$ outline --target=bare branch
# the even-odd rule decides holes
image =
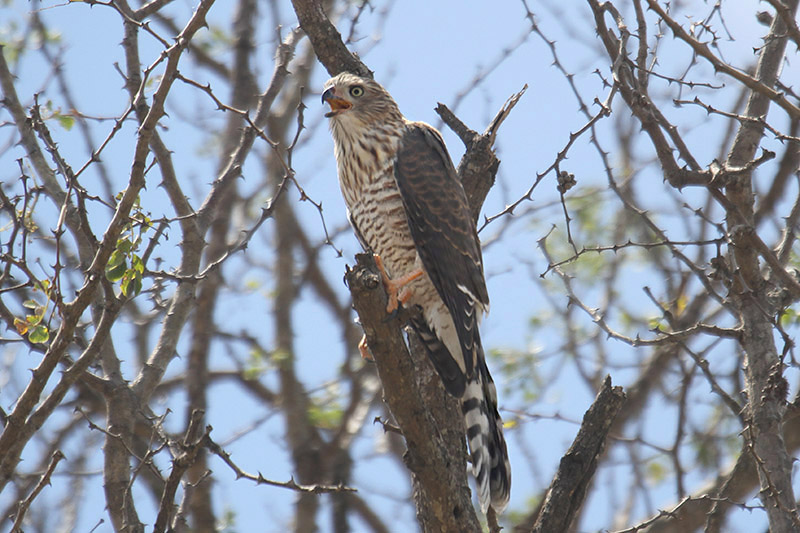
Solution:
[[[701,42],[692,36],[662,8],[656,0],[647,0],[648,5],[667,25],[676,37],[688,44],[697,55],[704,58],[714,67],[715,71],[724,73],[738,81],[753,91],[763,95],[783,108],[789,116],[795,119],[800,119],[800,108],[793,104],[780,92],[774,89],[761,78],[751,76],[746,73],[731,66],[717,57],[709,50],[708,43]]]
[[[625,399],[621,386],[611,387],[611,378],[607,376],[594,402],[584,416],[579,432],[569,449],[561,460],[558,470],[548,491],[540,513],[532,530],[535,533],[568,530],[576,514],[583,504],[587,489],[597,467],[599,459],[605,447],[606,438],[615,418]]]
[[[21,526],[27,511],[34,500],[45,487],[50,484],[50,479],[58,463],[65,457],[60,450],[56,450],[52,455],[50,463],[31,493],[20,504],[16,514],[12,528],[12,533],[20,533],[23,531]]]
[[[204,435],[203,445],[220,458],[232,469],[237,478],[243,478],[256,482],[254,483],[289,489],[298,492],[310,494],[320,494],[340,492],[355,492],[354,488],[338,485],[339,486],[321,485],[301,485],[296,483],[294,479],[284,482],[276,481],[265,478],[259,473],[256,475],[247,473],[234,463],[229,453],[208,437],[208,435]]]
[[[372,73],[366,65],[346,48],[341,35],[328,18],[319,0],[293,0],[292,3],[301,27],[311,42],[317,57],[332,77],[342,72],[349,72],[372,79]]]

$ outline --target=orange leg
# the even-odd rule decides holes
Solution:
[[[385,269],[382,260],[379,255],[375,254],[373,256],[377,266],[381,274],[384,287],[387,292],[389,300],[387,307],[387,313],[392,313],[397,309],[399,303],[405,304],[412,297],[412,291],[406,285],[422,276],[423,272],[421,268],[417,268],[406,274],[396,279],[391,279]]]
[[[374,358],[371,353],[369,347],[367,343],[366,335],[363,335],[361,339],[358,344],[358,348],[362,359],[367,361],[374,362]]]

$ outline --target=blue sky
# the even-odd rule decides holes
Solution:
[[[410,0],[387,5],[375,1],[375,12],[365,11],[356,32],[360,38],[353,46],[389,90],[408,118],[441,125],[434,109],[438,101],[452,106],[465,93],[456,110],[459,117],[475,130],[483,130],[505,100],[527,84],[529,89],[501,129],[497,144],[501,165],[497,184],[486,201],[484,215],[493,215],[523,194],[585,120],[564,76],[553,65],[550,49],[537,35],[530,33],[521,2],[427,1]],[[561,342],[557,328],[534,337],[529,326],[532,316],[549,321],[551,310],[546,295],[565,306],[566,298],[537,276],[547,268],[536,242],[556,224],[563,247],[563,220],[552,174],[537,187],[533,202],[524,203],[501,241],[487,247],[484,253],[492,310],[482,329],[485,346],[494,349],[556,354]],[[123,63],[120,17],[110,9],[76,3],[44,10],[42,15],[64,45],[63,63],[83,112],[106,117],[118,117],[128,103],[113,62]],[[244,469],[279,481],[291,477],[290,460],[281,442],[282,416],[242,395],[231,385],[215,385],[208,418],[217,441],[224,444]],[[162,132],[193,205],[198,206],[215,176],[216,166],[210,134],[225,120],[202,93],[177,84],[167,105],[169,129]],[[594,97],[604,100],[608,91],[593,70],[605,66],[583,3],[531,3],[543,32],[557,43],[559,57],[589,105]],[[329,229],[346,225],[337,182],[331,142],[317,94],[328,75],[319,67],[306,94],[306,133],[295,160],[298,180],[314,200],[322,202]],[[540,420],[523,424],[509,435],[511,460],[515,470],[511,509],[522,509],[549,478],[578,427],[562,420]],[[306,292],[296,310],[298,372],[309,388],[322,387],[334,377],[346,350],[330,317]],[[383,430],[367,423],[357,447],[355,478],[365,496],[386,517],[396,517],[399,524],[413,524],[413,510],[398,501],[408,490],[396,463],[374,455]],[[238,531],[280,530],[291,517],[292,492],[237,481],[217,462],[219,504],[237,510]],[[243,259],[226,265],[226,275],[253,290],[243,299],[223,301],[218,312],[227,322],[248,324],[268,347],[274,334],[270,320],[270,279],[252,273]],[[594,396],[568,367],[532,411],[578,421]],[[726,58],[742,58],[740,65],[747,66],[764,27],[751,22],[758,2],[725,3],[726,24],[737,40],[723,43]],[[596,186],[599,205],[609,198],[602,166],[585,136],[576,143],[563,167],[578,176],[577,194]],[[126,127],[102,155],[122,188],[130,167],[133,128]],[[26,104],[50,74],[34,52],[20,66],[17,89]],[[336,236],[335,244],[345,252],[341,259],[329,248],[319,258],[332,279],[338,279],[360,247],[347,230]],[[258,31],[259,83],[262,88],[271,72],[275,22],[262,13]],[[667,37],[661,42],[660,71],[676,74],[686,68],[683,46]],[[629,305],[656,315],[658,311],[644,298],[640,286],[662,282],[633,269]],[[697,126],[712,121],[700,110],[679,112],[689,143],[710,134]],[[89,156],[77,137],[61,131],[57,141],[75,169]],[[269,222],[252,242],[247,259],[268,259],[272,230]],[[593,501],[586,515],[593,528],[610,522],[614,511],[607,502]],[[299,202],[297,211],[313,238],[324,238],[316,209]],[[18,146],[0,155],[0,180],[17,180]],[[141,199],[154,212],[167,208],[164,192],[153,181]],[[218,1],[210,15],[210,27],[228,28],[232,3]],[[258,184],[261,163],[250,157],[240,186],[248,191]],[[2,9],[6,25],[26,15],[32,5],[22,0]],[[174,430],[183,426],[180,395],[164,400],[175,412],[167,422]],[[158,56],[158,43],[142,36],[142,62],[148,64]],[[500,401],[504,409],[527,410],[522,395],[508,392]],[[460,141],[447,129],[441,131],[456,163],[464,150]],[[208,72],[191,69],[191,57],[184,57],[187,73],[222,87]],[[222,346],[217,346],[212,361],[220,369],[231,365]],[[169,262],[179,238],[177,229],[160,254]],[[552,374],[562,363],[550,358],[539,366],[542,377]],[[709,138],[697,150],[707,147],[704,163],[716,156],[717,139]],[[290,4],[281,6],[284,31],[295,24]],[[172,6],[181,21],[191,14],[192,1]],[[256,430],[232,441],[252,420],[266,418]],[[644,355],[619,344],[620,356],[632,361]],[[480,236],[491,241],[504,222],[489,225]],[[91,215],[98,229],[110,213],[97,208]],[[621,370],[611,378],[622,386],[635,374]],[[660,188],[661,176],[651,167],[644,178]],[[662,206],[658,197],[644,197],[643,203],[657,211]],[[534,465],[521,453],[523,439],[535,454]],[[4,408],[14,399],[13,391],[3,390],[0,395]],[[100,507],[94,516],[103,517],[99,483],[92,493]],[[180,117],[199,116],[201,126],[187,126]],[[96,126],[96,141],[111,128],[111,122]],[[502,394],[508,384],[497,371],[493,372]],[[656,505],[670,505],[675,496],[666,492]],[[669,229],[677,239],[683,228],[672,220]],[[52,85],[45,96],[62,106]],[[348,293],[342,284],[334,284],[343,302]],[[607,133],[614,123],[606,119],[598,131]],[[180,373],[183,363],[178,359],[168,374]],[[492,72],[475,85],[475,77],[490,67]],[[23,376],[27,363],[20,361],[13,370]],[[612,476],[601,481],[610,485],[623,482]],[[57,502],[58,484],[46,501]],[[89,188],[93,179],[91,171],[82,181]],[[144,518],[150,511],[146,503],[139,511]],[[614,165],[613,142],[606,145]],[[220,49],[219,59],[226,60],[230,52]],[[587,291],[587,301],[602,297]],[[339,26],[346,34],[349,22]],[[618,105],[614,112],[628,113]]]

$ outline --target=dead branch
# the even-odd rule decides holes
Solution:
[[[571,523],[583,504],[587,489],[597,467],[599,459],[603,453],[607,436],[616,416],[625,400],[625,395],[620,386],[612,387],[610,377],[607,376],[594,402],[585,415],[578,434],[566,454],[562,457],[559,467],[547,493],[540,513],[531,532],[536,533],[568,531]]]

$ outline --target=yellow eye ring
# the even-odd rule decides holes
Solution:
[[[364,93],[364,88],[360,86],[355,86],[350,89],[350,94],[354,97],[361,97]]]

